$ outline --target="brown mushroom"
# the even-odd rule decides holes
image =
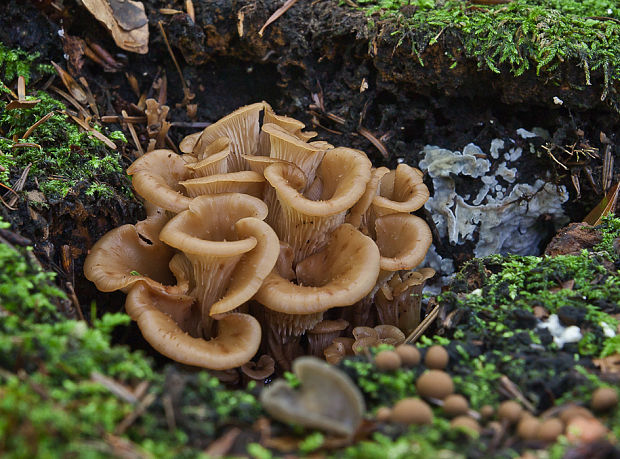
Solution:
[[[228,312],[249,300],[259,288],[263,280],[275,264],[279,251],[279,242],[273,230],[261,220],[266,216],[267,209],[263,202],[250,196],[236,193],[196,197],[191,203],[188,210],[180,213],[168,222],[160,234],[160,239],[169,245],[181,251],[188,261],[188,266],[191,270],[187,275],[191,280],[191,296],[196,298],[201,312],[202,331],[205,336],[210,336],[211,315]]]
[[[256,362],[251,361],[246,363],[241,366],[241,372],[251,380],[262,381],[269,377],[274,373],[275,369],[275,362],[273,358],[267,354],[263,354]]]
[[[100,291],[108,292],[119,290],[126,292],[137,282],[141,281],[155,284],[159,287],[164,288],[161,284],[168,285],[174,285],[174,279],[168,265],[173,255],[173,251],[159,240],[159,232],[169,218],[163,210],[152,206],[147,206],[148,216],[146,220],[139,222],[135,225],[123,225],[108,232],[91,248],[84,264],[84,275],[94,283]]]
[[[241,155],[251,155],[255,154],[258,148],[259,134],[259,118],[265,104],[261,102],[242,107],[214,123],[205,128],[196,142],[192,151],[196,154],[202,151],[210,144],[220,137],[227,137],[230,141],[230,147],[231,153],[228,157],[228,172],[235,172],[246,170],[246,165]]]
[[[190,178],[190,173],[183,158],[170,150],[158,149],[145,154],[139,158],[127,169],[127,173],[132,176],[132,184],[137,193],[141,195],[145,200],[161,208],[177,213],[187,209],[191,199],[183,194],[180,181]]]
[[[361,423],[365,409],[365,404],[362,395],[357,387],[345,373],[321,360],[314,357],[302,357],[295,360],[293,364],[293,370],[301,383],[298,390],[292,389],[284,380],[277,380],[261,392],[260,401],[267,412],[273,417],[283,422],[296,424],[344,436],[352,436]]]
[[[204,151],[197,156],[186,155],[182,158],[191,157],[195,158],[195,162],[187,163],[186,166],[192,173],[193,177],[203,177],[218,174],[222,174],[228,172],[228,167],[227,163],[230,152],[230,143],[227,137],[222,137],[217,139],[212,143],[206,147]]]
[[[258,198],[262,198],[265,181],[263,176],[253,171],[243,171],[239,172],[218,174],[181,181],[180,184],[187,190],[187,194],[191,197],[210,194],[217,194],[234,192],[247,194]]]
[[[252,317],[246,314],[233,313],[223,316],[217,323],[217,335],[208,341],[199,337],[191,337],[187,330],[193,326],[188,319],[191,319],[190,305],[194,302],[192,297],[165,294],[160,291],[155,291],[146,284],[137,283],[128,294],[125,306],[128,314],[136,321],[144,337],[158,352],[184,364],[219,370],[234,368],[246,362],[257,352],[261,338],[260,324]],[[172,312],[177,315],[176,320],[171,317]]]
[[[399,164],[396,170],[383,175],[380,181],[378,196],[374,197],[371,208],[376,217],[392,213],[407,213],[412,212],[422,207],[429,197],[429,193],[428,189],[422,180],[423,174],[419,169],[413,168],[405,164]]]
[[[339,337],[334,339],[330,345],[324,349],[324,353],[325,359],[328,363],[334,364],[338,364],[344,357],[350,355],[354,355],[352,348],[354,342],[353,338],[345,337]]]
[[[277,194],[278,208],[270,208],[268,221],[282,240],[291,245],[295,254],[295,264],[320,250],[325,244],[330,233],[344,222],[346,212],[362,195],[370,175],[370,163],[365,155],[355,150],[344,148],[336,148],[328,152],[319,166],[318,176],[322,178],[324,185],[321,196],[321,200],[315,201],[306,198],[301,192],[304,186],[303,182],[291,183],[289,176],[292,171],[284,164],[278,163],[268,166],[264,171],[265,177]]]
[[[341,319],[335,320],[324,320],[320,322],[311,329],[307,330],[308,346],[307,354],[319,357],[323,357],[324,349],[332,343],[334,339],[338,337],[342,331],[346,329],[348,325],[348,321]]]

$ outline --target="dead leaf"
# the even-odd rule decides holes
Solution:
[[[57,64],[53,60],[51,62],[63,82],[64,85],[72,96],[81,104],[85,104],[88,100],[88,97],[85,90],[81,86],[72,76]]]
[[[599,225],[604,217],[611,213],[613,213],[615,208],[619,190],[620,190],[620,181],[614,186],[612,187],[606,195],[588,215],[584,218],[584,222],[594,226]]]
[[[82,0],[85,7],[101,22],[107,27],[110,31],[115,42],[119,47],[127,51],[142,54],[146,54],[148,50],[149,31],[148,30],[148,19],[145,12],[144,5],[140,2],[129,0],[109,0]]]

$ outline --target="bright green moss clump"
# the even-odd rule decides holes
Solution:
[[[618,3],[612,0],[592,0],[584,2],[576,0],[515,0],[501,5],[475,5],[459,0],[451,0],[444,2],[429,0],[406,1],[400,0],[361,0],[357,2],[370,13],[380,12],[382,26],[399,40],[399,44],[408,43],[423,65],[421,54],[426,48],[442,40],[454,39],[457,43],[461,43],[464,57],[476,59],[481,68],[487,68],[497,73],[505,69],[518,76],[531,69],[548,78],[558,78],[562,74],[556,73],[561,63],[570,61],[584,72],[581,87],[591,84],[591,72],[598,70],[604,75],[604,86],[601,91],[606,98],[612,87],[612,82],[620,79],[620,8]],[[375,28],[376,20],[370,19],[370,26]],[[617,100],[617,95],[613,94],[610,99]]]
[[[28,261],[26,255],[0,242],[0,456],[8,458],[37,457],[116,457],[121,453],[116,448],[122,443],[139,455],[166,458],[200,457],[200,449],[220,435],[224,426],[234,420],[235,424],[253,422],[260,413],[260,406],[251,391],[226,391],[216,379],[203,372],[175,377],[185,380],[178,398],[174,398],[174,406],[182,416],[176,420],[178,428],[170,431],[162,401],[172,387],[179,389],[179,382],[171,386],[141,353],[130,351],[127,347],[113,344],[111,334],[115,327],[127,325],[129,318],[124,314],[106,314],[97,319],[93,308],[92,323],[67,319],[61,312],[65,304],[65,295],[52,284],[53,274],[43,272]],[[97,381],[103,376],[131,391],[144,381],[150,384],[146,396],[153,399],[147,410],[125,429],[121,429],[123,420],[137,409],[138,403],[113,393],[108,386]]]
[[[50,65],[37,64],[37,55],[30,55],[18,50],[9,50],[0,43],[0,183],[5,187],[12,187],[26,168],[31,164],[24,190],[40,189],[49,199],[60,199],[80,183],[85,184],[85,195],[106,198],[111,197],[118,193],[131,196],[130,182],[124,173],[119,152],[111,149],[102,142],[83,130],[64,113],[67,107],[43,91],[34,91],[27,87],[27,100],[40,99],[39,103],[29,108],[5,109],[10,99],[7,86],[19,76],[24,76],[27,81],[31,75],[50,72]],[[121,132],[111,132],[108,137],[119,145],[127,141]],[[28,137],[23,139],[28,129],[51,112],[51,117],[35,128]]]

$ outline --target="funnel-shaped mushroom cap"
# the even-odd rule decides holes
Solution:
[[[270,415],[279,420],[286,423],[292,423],[345,436],[353,435],[361,423],[365,409],[364,399],[358,388],[345,373],[333,366],[314,357],[300,357],[293,362],[293,370],[301,384],[298,390],[293,389],[283,380],[277,380],[261,392],[260,399],[263,406]]]
[[[390,213],[402,212],[407,213],[412,212],[422,207],[429,197],[429,193],[428,189],[422,180],[423,174],[419,169],[413,168],[405,164],[398,164],[396,171],[391,171],[383,176],[380,182],[379,189],[379,195],[373,199],[373,209],[376,215],[384,215]]]
[[[252,317],[246,314],[232,313],[224,316],[217,323],[217,334],[213,339],[207,340],[192,337],[169,315],[161,310],[173,310],[178,299],[160,294],[139,283],[128,294],[125,307],[128,313],[137,323],[145,339],[159,352],[180,363],[217,370],[223,370],[237,367],[249,361],[257,352],[261,339],[261,325]]]
[[[227,166],[227,159],[230,154],[229,139],[223,137],[216,140],[205,149],[199,156],[195,162],[186,164],[186,166],[192,173],[194,177],[202,177],[217,174],[226,173],[228,169]]]
[[[425,257],[432,242],[432,232],[424,220],[414,215],[397,213],[385,215],[375,220],[376,240],[381,256],[381,269],[388,271],[409,270],[420,264]]]
[[[182,153],[189,154],[194,154],[194,149],[199,139],[202,134],[202,131],[191,134],[182,139],[179,145],[179,149]]]
[[[230,311],[251,298],[274,266],[279,254],[279,241],[274,231],[262,220],[267,214],[266,205],[261,201],[248,195],[235,193],[196,197],[192,202],[188,210],[177,215],[164,227],[160,234],[161,240],[182,252],[187,258],[192,272],[186,276],[190,279],[191,295],[197,299],[201,309],[204,328],[209,324],[209,315]]]
[[[150,208],[148,218],[134,225],[123,225],[108,232],[91,248],[84,264],[84,273],[86,278],[94,282],[100,291],[109,292],[120,289],[126,291],[139,280],[150,283],[170,285],[175,281],[167,265],[173,255],[173,251],[168,247],[160,242],[158,235],[160,230],[169,219],[162,209]]]
[[[303,141],[283,128],[275,124],[268,123],[263,125],[262,131],[269,135],[271,148],[270,157],[287,161],[296,164],[305,174],[309,182],[313,181],[318,166],[322,160],[327,150],[332,147],[329,143],[323,142],[308,143]]]
[[[135,190],[147,201],[166,210],[176,213],[183,211],[187,208],[191,199],[182,194],[182,188],[179,184],[180,181],[190,178],[190,174],[182,157],[169,150],[159,149],[145,154],[139,158],[127,169],[127,173],[132,176],[132,184]]]
[[[210,144],[220,137],[228,137],[230,141],[231,155],[229,156],[228,171],[233,172],[244,170],[246,169],[241,154],[254,155],[258,147],[259,135],[259,120],[260,114],[264,107],[264,103],[260,102],[242,107],[204,129],[194,148],[195,152],[199,153]]]
[[[322,180],[321,200],[314,201],[301,194],[300,182],[294,183],[289,179],[290,169],[281,164],[273,164],[264,170],[265,177],[276,192],[279,208],[274,210],[270,205],[270,213],[268,220],[280,238],[290,244],[296,255],[296,263],[319,250],[324,246],[327,235],[344,221],[346,211],[355,204],[363,194],[370,176],[371,163],[363,153],[347,148],[336,148],[326,153],[317,173]]]
[[[373,241],[348,224],[343,224],[330,235],[328,243],[324,250],[308,258],[297,265],[297,280],[300,285],[295,285],[275,272],[270,273],[254,298],[269,309],[286,314],[302,315],[321,312],[333,307],[351,305],[369,293],[375,285],[379,271],[379,251]]]
[[[226,173],[197,178],[179,182],[187,190],[187,194],[191,197],[210,194],[231,193],[231,192],[247,194],[258,198],[262,197],[265,181],[262,175],[252,171],[242,171],[240,172]]]
[[[371,205],[374,199],[377,195],[380,182],[383,176],[390,172],[388,168],[384,167],[381,167],[376,169],[372,168],[371,177],[366,186],[365,192],[356,204],[351,209],[347,217],[346,221],[355,227],[360,229],[365,232],[367,212]]]

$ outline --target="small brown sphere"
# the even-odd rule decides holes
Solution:
[[[567,426],[571,420],[576,417],[592,418],[595,416],[586,408],[581,406],[575,405],[570,405],[560,412],[559,417]]]
[[[492,421],[487,424],[487,428],[492,430],[492,431],[496,433],[501,431],[502,430],[502,426],[500,422],[496,421]]]
[[[517,428],[517,435],[521,438],[525,440],[531,440],[536,438],[541,424],[538,418],[530,415],[528,416],[523,416],[518,423]]]
[[[433,369],[441,370],[445,369],[448,363],[449,359],[448,353],[444,347],[438,345],[434,345],[429,348],[426,353],[424,363],[428,368]]]
[[[510,424],[514,424],[519,420],[522,413],[523,409],[519,403],[513,400],[503,401],[499,406],[498,411],[498,415],[499,419],[507,421]]]
[[[427,370],[416,380],[416,387],[418,394],[424,397],[430,397],[444,400],[443,399],[454,392],[454,385],[452,379],[446,372],[439,370]]]
[[[566,436],[570,443],[590,443],[604,438],[608,432],[607,428],[597,419],[595,418],[576,416],[570,420],[566,428]]]
[[[618,405],[618,394],[616,390],[610,387],[602,387],[595,390],[592,396],[590,405],[593,410],[598,412],[602,412],[607,411],[613,408]]]
[[[451,422],[451,427],[455,428],[458,427],[462,427],[467,428],[477,433],[479,433],[481,429],[479,423],[471,417],[462,415],[454,418]]]
[[[392,371],[396,370],[400,368],[402,363],[399,354],[394,351],[389,350],[381,351],[375,355],[375,364],[380,371]]]
[[[407,344],[403,344],[395,347],[395,352],[400,356],[403,366],[407,367],[411,367],[415,366],[419,364],[421,360],[421,355],[419,350],[415,346]]]
[[[433,420],[433,414],[429,405],[421,399],[415,398],[406,398],[397,402],[392,409],[390,417],[390,421],[400,423],[418,425],[422,425],[431,424]]]
[[[540,426],[538,430],[538,439],[547,442],[553,442],[563,433],[564,429],[564,423],[558,418],[550,418],[541,422]]]
[[[383,406],[378,408],[376,413],[375,415],[375,419],[380,422],[384,422],[388,420],[390,418],[392,411],[392,410],[388,407]]]
[[[453,417],[461,415],[465,415],[469,409],[469,404],[466,398],[459,394],[452,394],[447,396],[444,400],[443,409],[448,416]]]
[[[485,405],[480,408],[480,414],[483,419],[488,419],[492,417],[494,415],[495,411],[492,405]]]

